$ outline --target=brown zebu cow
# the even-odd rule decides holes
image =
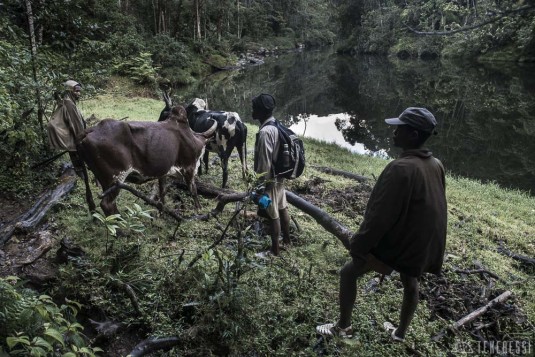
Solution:
[[[163,202],[163,189],[164,176],[180,173],[184,178],[194,199],[196,208],[200,208],[194,178],[198,168],[208,137],[212,136],[217,126],[215,122],[210,129],[203,133],[194,133],[189,127],[185,109],[181,106],[173,107],[167,120],[160,122],[127,122],[110,119],[102,120],[97,126],[87,129],[83,138],[77,147],[79,153],[102,186],[104,192],[119,182],[143,183],[153,179],[159,179],[160,198]],[[119,188],[108,193],[101,201],[100,205],[106,216],[118,213],[115,200],[119,193]]]

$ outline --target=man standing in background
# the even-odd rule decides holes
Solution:
[[[81,96],[81,85],[77,82],[73,80],[69,80],[64,83],[66,90],[62,99],[58,103],[58,107],[54,112],[48,126],[48,132],[49,142],[52,148],[68,151],[72,164],[77,175],[83,178],[85,167],[83,162],[79,157],[76,150],[76,144],[81,135],[83,135],[86,125],[81,113],[76,104]]]
[[[282,229],[283,243],[290,244],[289,223],[290,219],[289,217],[285,192],[284,179],[275,176],[274,162],[276,162],[280,148],[279,133],[277,127],[272,124],[276,121],[272,114],[275,107],[275,99],[270,94],[261,94],[252,99],[252,117],[260,122],[260,129],[256,136],[254,158],[254,169],[257,174],[263,174],[260,180],[265,184],[265,192],[273,202],[266,208],[265,213],[269,222],[272,244],[270,252],[275,256],[279,255],[279,238]]]

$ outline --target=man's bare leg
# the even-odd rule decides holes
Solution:
[[[280,219],[278,218],[276,219],[271,219],[270,221],[271,235],[272,244],[271,249],[271,253],[276,256],[279,255],[279,240],[281,229]]]
[[[338,327],[345,328],[351,325],[351,321],[353,306],[355,302],[357,293],[356,289],[357,287],[357,279],[373,269],[369,267],[367,262],[359,263],[355,264],[353,259],[343,266],[340,272],[340,282],[339,299],[340,317],[338,323]]]
[[[413,317],[416,310],[419,299],[419,287],[417,278],[411,277],[404,274],[400,274],[404,290],[402,306],[400,314],[400,322],[396,332],[396,337],[404,338],[407,330],[411,322]]]
[[[282,231],[283,241],[283,243],[288,244],[290,243],[290,236],[289,227],[290,219],[289,215],[288,210],[289,209],[285,208],[281,210],[279,210],[280,222],[280,227]]]

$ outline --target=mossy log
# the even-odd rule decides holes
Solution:
[[[35,204],[26,212],[7,224],[0,228],[0,247],[2,247],[11,237],[16,231],[28,232],[38,226],[41,221],[50,209],[65,196],[72,191],[76,184],[77,177],[72,167],[68,166],[63,171],[59,181],[58,185],[41,194]]]

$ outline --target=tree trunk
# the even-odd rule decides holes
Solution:
[[[157,34],[158,34],[158,23],[157,10],[156,8],[157,4],[157,0],[152,0],[153,13],[154,21],[154,33]]]
[[[29,0],[25,0],[26,10],[28,21],[29,33],[30,45],[31,49],[32,69],[33,79],[36,85],[35,88],[35,93],[38,110],[37,111],[37,118],[38,124],[41,130],[41,134],[45,131],[44,126],[43,120],[44,116],[44,112],[42,104],[42,100],[39,86],[37,64],[37,44],[35,34],[35,28],[33,11],[31,1]],[[43,146],[46,146],[46,140],[44,136],[45,135],[41,135],[42,141]]]
[[[241,38],[240,33],[240,0],[237,0],[237,38],[239,39]]]
[[[195,0],[194,3],[195,20],[194,25],[195,26],[194,39],[202,40],[201,39],[201,26],[200,5],[200,0]]]
[[[345,248],[349,250],[350,244],[350,240],[353,234],[349,229],[330,216],[324,211],[290,191],[286,190],[286,197],[288,202],[302,211],[314,218],[318,224],[319,224],[329,232],[339,239]]]

